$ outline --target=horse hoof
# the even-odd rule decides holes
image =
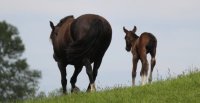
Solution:
[[[96,92],[96,89],[91,89],[91,92]]]
[[[87,92],[89,93],[96,92],[96,89],[88,89]]]
[[[95,84],[94,83],[90,85],[91,87],[91,92],[95,92],[96,90]]]
[[[66,93],[68,92],[64,92],[60,95],[64,95],[63,96],[68,94]]]
[[[80,92],[80,89],[77,87],[73,88],[71,91],[72,93],[76,93]]]
[[[88,92],[89,93],[95,91],[90,88],[88,88],[86,92]]]
[[[149,79],[149,83],[153,82],[152,81],[152,79]]]
[[[151,73],[149,79],[148,77],[148,82],[151,83],[152,81],[152,76]]]

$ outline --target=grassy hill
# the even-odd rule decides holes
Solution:
[[[109,90],[103,90],[99,92],[91,93],[84,93],[72,94],[61,96],[55,97],[51,97],[39,99],[24,101],[26,103],[200,103],[200,71],[195,71],[197,72],[192,72],[186,75],[181,75],[176,78],[169,79],[167,80],[154,82],[154,83],[143,86],[131,87],[122,87],[116,88]]]

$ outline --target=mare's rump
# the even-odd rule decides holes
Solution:
[[[66,50],[66,53],[68,62],[72,62],[73,63],[74,61],[83,60],[81,59],[86,58],[90,59],[91,62],[95,61],[95,59],[102,58],[109,45],[111,40],[111,36],[112,32],[110,24],[103,18],[99,16],[95,15],[92,15],[92,17],[88,15],[83,15],[75,20],[71,25],[71,35],[74,41],[70,45]]]

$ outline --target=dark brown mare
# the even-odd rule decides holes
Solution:
[[[132,31],[128,31],[124,26],[123,29],[126,35],[125,37],[126,45],[126,49],[128,52],[131,51],[133,56],[132,63],[133,61],[132,78],[132,84],[134,87],[135,83],[136,72],[138,60],[141,60],[142,64],[142,68],[141,70],[140,75],[142,79],[142,85],[146,84],[147,81],[146,81],[148,73],[148,66],[149,66],[147,58],[147,54],[150,53],[151,57],[151,69],[149,77],[149,82],[153,81],[152,80],[152,75],[153,69],[156,63],[156,59],[155,58],[156,54],[157,40],[153,34],[145,32],[140,35],[140,37],[135,34],[137,33],[135,33],[137,29],[135,25],[134,28]]]
[[[102,60],[103,57],[106,51],[110,44],[112,36],[112,30],[110,25],[108,21],[102,17],[97,15],[91,14],[85,14],[75,19],[73,16],[68,16],[60,20],[60,22],[55,26],[50,20],[50,25],[52,29],[51,33],[50,38],[52,42],[54,52],[53,56],[58,65],[61,75],[61,80],[63,91],[63,93],[66,93],[67,80],[66,77],[66,66],[69,64],[74,65],[75,69],[70,81],[72,88],[71,92],[75,92],[80,90],[79,89],[75,84],[76,83],[78,74],[81,72],[83,66],[87,67],[86,68],[86,72],[89,78],[90,83],[89,83],[87,91],[95,91],[95,82],[99,67],[100,67]],[[93,68],[93,70],[91,64],[94,63]]]

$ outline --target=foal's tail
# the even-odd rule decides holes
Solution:
[[[85,57],[89,57],[94,51],[94,50],[98,48],[96,45],[100,38],[102,38],[99,36],[101,36],[104,29],[104,26],[101,20],[97,19],[95,19],[92,23],[89,30],[87,31],[89,31],[87,35],[88,36],[83,37],[83,39],[73,42],[69,47],[69,48],[66,49],[67,56],[67,60],[70,62],[77,61],[77,60],[81,60]]]

